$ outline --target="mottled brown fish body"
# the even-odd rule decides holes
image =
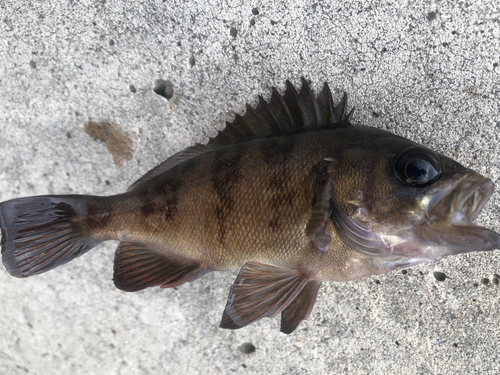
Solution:
[[[189,160],[137,189],[113,199],[113,206],[109,222],[103,227],[101,221],[94,226],[103,239],[116,239],[129,242],[149,243],[156,251],[171,253],[199,261],[208,269],[222,270],[242,267],[248,261],[260,261],[284,267],[299,268],[322,280],[346,280],[360,277],[347,266],[354,258],[366,258],[345,245],[332,228],[334,252],[321,253],[304,232],[314,206],[325,185],[332,177],[325,156],[336,157],[349,142],[340,145],[336,139],[347,140],[359,140],[363,129],[352,127],[347,129],[323,129],[260,139],[228,146]],[[346,191],[355,191],[352,178],[337,183]],[[379,130],[379,137],[385,137],[386,133]]]
[[[346,97],[335,107],[328,85],[316,99],[304,80],[299,94],[288,81],[284,96],[274,90],[269,104],[260,97],[257,109],[248,106],[245,116],[239,116],[206,145],[195,145],[175,154],[132,185],[127,193],[111,197],[73,196],[45,196],[14,199],[0,204],[3,264],[13,276],[26,277],[47,271],[80,256],[104,240],[120,240],[114,263],[114,283],[121,290],[134,291],[153,286],[172,287],[194,280],[209,271],[242,268],[231,289],[221,323],[224,328],[241,328],[263,317],[281,316],[281,330],[289,334],[311,313],[321,281],[346,281],[390,271],[399,267],[438,260],[447,255],[499,248],[500,235],[472,223],[493,192],[493,184],[490,180],[431,150],[382,130],[350,124],[352,113],[346,112]]]

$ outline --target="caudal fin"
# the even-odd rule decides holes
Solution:
[[[70,261],[88,251],[103,240],[93,237],[82,223],[88,216],[88,200],[93,198],[82,196],[37,196],[15,199],[0,203],[0,219],[2,255],[3,264],[11,275],[17,277],[27,277],[45,272]]]

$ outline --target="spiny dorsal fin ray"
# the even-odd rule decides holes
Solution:
[[[302,87],[299,96],[303,104],[305,111],[307,122],[304,126],[316,126],[324,123],[321,117],[317,101],[313,94],[311,89],[307,81],[302,76]]]
[[[247,104],[246,107],[246,112],[242,119],[247,122],[252,129],[254,129],[254,134],[256,135],[260,131],[265,133],[266,128],[263,124],[264,122],[259,111]]]
[[[272,134],[280,130],[280,122],[273,110],[271,106],[259,95],[259,104],[256,110],[260,114],[263,121],[262,125],[263,125],[264,129],[268,134]]]
[[[148,181],[168,170],[192,158],[211,151],[217,148],[257,138],[280,134],[310,127],[348,127],[353,111],[347,114],[347,97],[345,93],[340,103],[335,107],[330,90],[326,82],[320,95],[316,99],[307,81],[302,77],[302,87],[299,95],[291,82],[287,80],[285,94],[281,96],[274,87],[269,104],[259,97],[259,104],[255,109],[248,104],[244,116],[236,115],[233,122],[227,123],[226,128],[215,137],[210,139],[207,145],[197,144],[177,153],[150,171],[130,187],[129,191],[141,187]]]
[[[270,102],[271,110],[274,112],[275,116],[278,120],[278,126],[276,131],[283,131],[283,129],[289,130],[294,128],[294,122],[291,114],[284,100],[283,95],[282,97],[274,87],[272,90],[272,94]]]
[[[302,129],[308,122],[307,114],[306,114],[304,105],[299,96],[296,90],[290,81],[286,80],[286,89],[284,97],[285,102],[288,107],[293,119],[294,119],[294,124],[296,129]]]
[[[339,119],[345,119],[347,114],[347,93],[346,95],[345,91],[342,99],[339,104],[335,107],[336,117]]]
[[[322,92],[320,94],[317,99],[319,109],[322,113],[322,117],[326,122],[328,124],[334,124],[339,122],[339,121],[335,114],[335,107],[333,104],[333,99],[329,88],[327,83],[325,81]]]

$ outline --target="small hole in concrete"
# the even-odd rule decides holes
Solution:
[[[170,81],[166,81],[162,79],[160,79],[155,82],[154,92],[159,95],[164,97],[168,100],[169,100],[173,97],[174,91],[172,83]]]

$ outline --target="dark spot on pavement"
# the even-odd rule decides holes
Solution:
[[[450,311],[445,312],[450,316],[451,319],[457,319],[457,317]]]
[[[36,69],[37,65],[35,61],[34,60],[30,60],[30,61],[29,63],[31,68]]]
[[[438,271],[435,271],[433,274],[435,279],[438,281],[445,281],[447,277],[446,274],[443,273]]]
[[[126,161],[132,158],[133,154],[133,143],[128,133],[112,122],[106,121],[95,122],[93,121],[89,121],[84,124],[84,130],[92,139],[101,141],[106,143],[107,147],[113,158],[115,164],[121,167],[126,166]]]
[[[194,57],[192,55],[189,59],[189,63],[192,67],[193,66],[196,64],[196,61]]]
[[[484,285],[488,285],[490,284],[490,280],[487,278],[483,278],[481,281],[482,284]]]
[[[245,354],[249,354],[254,353],[256,349],[254,345],[252,343],[248,342],[246,342],[239,346],[238,349],[239,351]]]
[[[230,34],[234,39],[237,35],[237,29],[233,27],[232,26],[230,30]]]
[[[403,270],[400,272],[404,275],[407,275],[408,273],[408,271],[407,270]]]
[[[136,93],[137,91],[136,87],[134,85],[130,85],[129,88],[132,93]]]
[[[429,12],[427,15],[427,19],[430,21],[434,20],[435,18],[436,20],[436,12]]]
[[[252,10],[252,14],[254,15],[258,15],[259,13],[258,9],[257,8],[253,8]]]

